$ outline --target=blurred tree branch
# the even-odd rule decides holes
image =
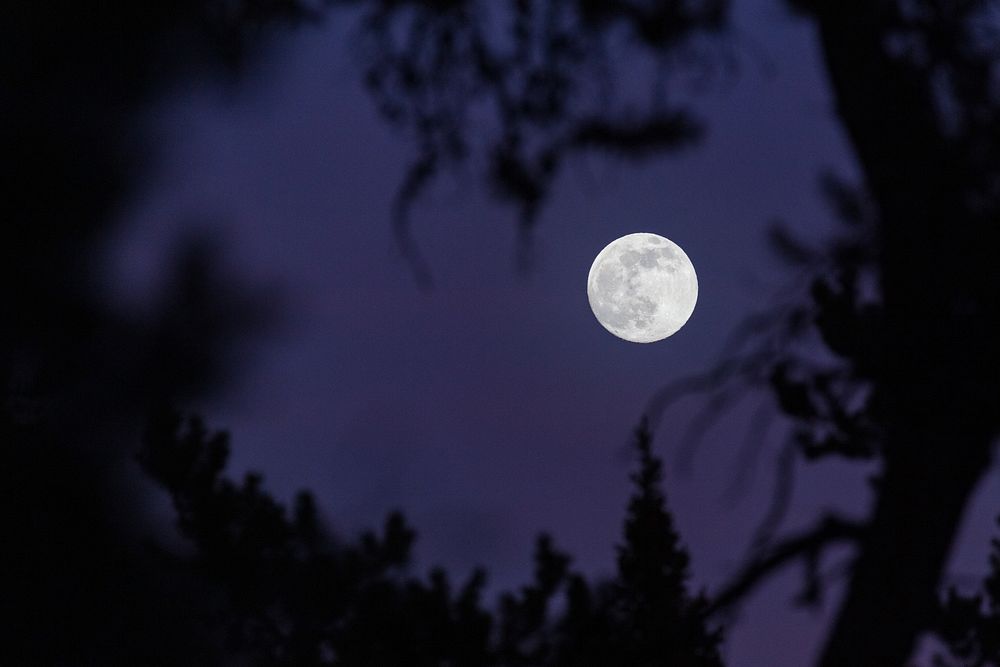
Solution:
[[[750,326],[746,339],[757,345],[690,386],[709,386],[720,380],[765,389],[791,425],[791,445],[808,461],[836,458],[877,462],[874,505],[858,550],[844,600],[819,665],[861,667],[904,664],[921,634],[932,626],[945,561],[972,493],[993,459],[992,444],[1000,428],[1000,346],[996,345],[1000,287],[990,249],[1000,246],[1000,105],[995,88],[1000,32],[995,6],[985,0],[852,1],[794,0],[788,6],[814,24],[839,118],[858,159],[862,181],[851,186],[828,174],[820,182],[846,232],[822,249],[808,248],[782,227],[773,228],[772,243],[786,259],[803,267],[806,289],[777,319]],[[496,100],[500,141],[491,140],[489,181],[522,205],[522,224],[529,227],[583,117],[574,106],[580,90],[570,72],[598,72],[618,28],[644,53],[676,55],[680,46],[725,27],[725,6],[665,2],[514,3],[511,61],[494,62],[475,29],[477,2],[371,4],[381,72],[370,84],[392,120],[412,123],[424,157],[435,165],[464,159],[469,150],[464,114],[480,99]],[[617,130],[593,147],[638,156],[676,148],[692,132],[649,132],[662,119],[694,119],[690,109],[652,104],[654,125],[640,121],[635,133]],[[598,112],[615,129],[622,118],[613,103],[628,94],[607,87],[591,98],[604,105]],[[549,52],[566,59],[544,60],[546,41],[562,29],[571,36],[557,41],[578,48]],[[533,53],[542,53],[542,95],[533,98]],[[641,27],[651,17],[670,17],[674,30]],[[788,494],[779,494],[772,516],[780,518]],[[731,403],[724,390],[712,390],[720,407]],[[818,556],[823,542],[807,541],[807,551]],[[409,37],[393,42],[390,24]],[[394,24],[405,13],[414,23]],[[504,72],[516,72],[515,86]]]
[[[385,120],[410,132],[418,150],[397,193],[393,216],[397,237],[421,284],[429,284],[430,274],[408,232],[408,216],[415,201],[442,170],[478,158],[485,162],[483,174],[497,196],[518,206],[522,236],[529,233],[565,159],[577,151],[598,150],[636,159],[684,148],[697,140],[702,130],[692,110],[664,95],[668,75],[691,70],[716,58],[706,40],[723,30],[726,2],[722,0],[648,3],[629,0],[489,0],[370,2],[363,0],[338,0],[332,4],[360,9],[364,80]],[[649,99],[617,99],[634,95],[636,77],[648,79]],[[638,59],[622,66],[612,53],[626,49]]]

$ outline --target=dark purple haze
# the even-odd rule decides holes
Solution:
[[[436,289],[421,293],[393,246],[388,206],[412,147],[375,116],[349,57],[342,20],[299,32],[263,66],[263,82],[228,97],[212,90],[186,91],[150,117],[151,132],[166,148],[160,175],[126,215],[133,222],[117,247],[125,296],[141,302],[171,237],[194,215],[217,219],[233,274],[283,288],[289,315],[280,333],[263,344],[232,392],[202,409],[211,423],[234,434],[233,471],[261,470],[275,495],[288,500],[299,487],[314,490],[331,525],[347,534],[379,524],[387,511],[401,506],[419,531],[418,568],[441,562],[460,577],[482,563],[500,588],[528,580],[533,535],[547,528],[588,574],[610,571],[628,491],[626,444],[648,397],[667,381],[711,366],[728,331],[787,279],[766,251],[763,234],[769,219],[783,217],[808,239],[831,234],[834,223],[817,195],[816,173],[827,165],[850,177],[853,166],[833,114],[811,33],[776,3],[736,2],[743,68],[731,85],[697,98],[710,128],[706,143],[683,155],[635,165],[592,156],[576,160],[560,179],[535,235],[536,268],[525,278],[514,272],[514,212],[489,200],[473,169],[444,179],[416,208],[413,231],[435,274]],[[737,471],[741,434],[758,399],[751,397],[709,433],[688,472],[677,469],[677,436],[700,401],[689,401],[666,415],[657,432],[657,446],[668,466],[667,496],[694,561],[695,585],[713,587],[733,572],[768,499],[780,429],[760,455],[758,473],[737,504],[724,499]],[[654,231],[681,244],[698,269],[699,305],[682,331],[657,345],[628,344],[609,335],[592,317],[584,289],[593,256],[612,238],[635,231]],[[726,652],[732,667],[806,664],[817,647],[835,599],[820,614],[789,608],[799,572],[793,570],[754,597],[729,635]],[[829,465],[799,472],[791,527],[804,524],[825,506],[859,514],[867,505],[865,469]],[[1000,481],[994,473],[970,518],[953,571],[962,577],[983,571],[991,510],[984,501],[1000,494]],[[761,44],[776,68],[772,78],[762,72],[745,37]]]

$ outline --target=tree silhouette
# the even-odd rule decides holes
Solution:
[[[471,161],[484,175],[497,197],[518,206],[522,239],[526,242],[553,181],[568,156],[587,150],[605,150],[631,158],[684,148],[699,139],[701,127],[693,112],[666,95],[673,62],[687,60],[705,67],[716,61],[703,53],[712,49],[700,39],[717,33],[722,27],[725,1],[653,2],[526,0],[423,2],[419,0],[396,2],[337,0],[334,5],[360,8],[363,44],[361,63],[365,82],[384,118],[412,132],[418,155],[408,169],[396,197],[393,222],[399,239],[421,283],[430,281],[430,270],[421,259],[407,229],[410,208],[429,183],[447,167]],[[607,55],[620,28],[632,49],[656,63],[639,95],[630,96],[616,80],[621,72]]]
[[[982,593],[969,596],[959,594],[950,589],[934,629],[951,653],[947,656],[937,656],[935,664],[940,667],[983,667],[1000,664],[1000,537],[992,541],[992,552],[990,556],[990,572],[983,582]],[[1000,526],[1000,516],[996,521]]]
[[[722,631],[706,626],[707,600],[687,594],[688,556],[680,544],[661,491],[661,463],[651,452],[651,434],[644,423],[636,434],[639,463],[614,579],[593,584],[569,569],[570,558],[556,550],[547,534],[538,537],[533,582],[519,591],[502,595],[496,613],[485,610],[480,601],[486,575],[479,569],[455,592],[443,570],[433,569],[426,581],[410,574],[410,549],[416,536],[399,514],[389,515],[382,534],[366,533],[354,544],[335,540],[323,526],[309,493],[300,494],[291,513],[264,492],[260,477],[250,473],[240,485],[223,477],[229,446],[225,433],[209,433],[197,417],[184,421],[176,411],[164,410],[150,421],[139,457],[144,470],[171,495],[179,531],[195,548],[194,556],[166,554],[174,566],[219,594],[219,602],[204,614],[203,622],[219,636],[226,636],[228,649],[256,664],[361,666],[370,665],[549,667],[627,664],[636,666],[722,666],[718,651]],[[563,600],[562,609],[553,609],[557,597]]]
[[[261,314],[253,297],[231,283],[219,268],[211,246],[200,239],[178,240],[173,269],[142,315],[125,311],[112,302],[102,284],[105,245],[132,193],[154,162],[149,140],[140,130],[143,110],[177,82],[236,73],[236,65],[255,52],[271,26],[308,18],[308,11],[291,2],[184,2],[146,7],[118,0],[95,3],[11,1],[0,9],[0,166],[5,176],[0,191],[0,294],[5,309],[0,337],[0,483],[6,496],[0,515],[6,559],[0,578],[0,610],[7,622],[0,648],[0,663],[10,665],[110,665],[219,664],[215,644],[192,619],[204,602],[199,588],[167,569],[146,543],[144,509],[136,500],[141,481],[126,459],[148,405],[165,397],[191,400],[230,375],[225,353]]]
[[[300,493],[291,514],[263,491],[260,476],[249,474],[240,485],[221,476],[228,456],[228,437],[223,433],[208,433],[198,418],[183,422],[176,412],[163,411],[149,424],[140,458],[145,471],[169,492],[176,510],[178,530],[197,548],[191,573],[224,596],[215,613],[215,623],[233,653],[249,657],[257,665],[399,665],[484,665],[491,617],[480,609],[478,597],[485,578],[478,572],[458,591],[453,593],[444,571],[435,570],[426,583],[406,573],[415,534],[398,514],[389,515],[381,535],[366,532],[356,544],[343,544],[333,539],[322,526],[310,494]],[[174,557],[178,567],[186,565],[185,557]]]
[[[640,468],[632,478],[637,490],[629,504],[625,528],[625,541],[619,549],[618,560],[621,625],[626,633],[624,645],[618,653],[626,664],[642,667],[662,664],[679,665],[721,665],[717,650],[721,635],[706,631],[704,624],[708,602],[702,595],[689,600],[686,590],[689,556],[679,545],[679,537],[674,528],[660,488],[662,477],[661,462],[652,455],[651,434],[645,419],[636,434]]]
[[[863,181],[849,186],[827,175],[822,182],[842,217],[855,223],[844,237],[819,250],[805,248],[785,231],[775,230],[774,243],[790,258],[820,263],[809,294],[792,308],[750,323],[746,332],[759,345],[686,387],[710,388],[725,381],[768,387],[778,410],[795,421],[792,452],[814,463],[834,457],[879,462],[871,514],[862,525],[836,516],[821,517],[810,530],[778,540],[772,535],[785,509],[781,493],[747,567],[716,596],[714,610],[734,604],[776,571],[797,560],[807,565],[806,599],[816,599],[822,585],[818,570],[828,546],[845,543],[857,549],[846,594],[818,663],[827,667],[905,664],[921,634],[934,629],[945,562],[972,493],[991,464],[999,424],[996,398],[1000,393],[1000,346],[996,344],[1000,285],[991,254],[1000,234],[1000,106],[995,87],[1000,36],[995,5],[987,0],[883,0],[875,1],[789,0],[789,8],[814,25],[840,121],[857,158]],[[538,16],[539,25],[565,25],[572,36],[559,43],[586,44],[599,61],[607,52],[593,45],[625,24],[643,56],[678,53],[678,47],[726,25],[723,3],[629,2],[628,1],[511,3],[513,44],[526,35],[551,35],[552,31],[518,28]],[[365,4],[375,15],[376,52],[395,64],[396,45],[378,38],[392,22],[408,36],[407,53],[434,52],[445,62],[477,62],[441,47],[467,43],[461,35],[475,33],[483,2]],[[377,102],[402,98],[392,109],[415,109],[441,89],[458,110],[505,78],[489,70],[444,68],[413,57],[404,68],[417,68],[411,85],[386,89],[378,79],[372,84]],[[544,122],[533,128],[549,148],[541,168],[517,170],[528,184],[541,184],[576,144],[563,138],[580,116],[566,106],[550,105]],[[596,147],[637,155],[675,147],[641,131],[634,142],[614,141]],[[465,125],[444,114],[433,127],[460,146]],[[564,99],[572,99],[577,78],[558,78]],[[504,133],[489,142],[488,154],[506,155]],[[523,187],[534,212],[546,189]],[[418,122],[414,136],[427,154],[427,134]],[[504,71],[517,78],[524,69],[504,61]],[[412,193],[412,174],[400,194],[405,201]],[[661,405],[679,389],[673,386],[655,401]],[[406,113],[388,113],[391,122],[406,122]],[[614,127],[614,110],[599,115]],[[465,153],[430,152],[459,160]],[[683,70],[684,63],[673,57],[669,67]]]
[[[661,491],[662,463],[651,452],[652,435],[645,419],[636,430],[635,443],[639,469],[632,475],[634,490],[629,502],[615,578],[589,583],[582,575],[568,571],[569,558],[553,550],[549,539],[543,535],[537,546],[535,583],[524,590],[519,598],[508,595],[501,600],[501,664],[587,667],[614,664],[625,664],[646,667],[662,665],[705,666],[723,665],[718,652],[723,634],[707,622],[708,603],[704,597],[688,594],[688,555],[681,545]],[[565,610],[546,624],[546,612],[555,594],[565,590]]]
[[[828,515],[799,534],[776,536],[785,505],[780,494],[745,567],[709,600],[686,592],[687,563],[658,489],[660,463],[651,455],[647,426],[638,433],[640,465],[614,579],[589,583],[546,538],[538,540],[534,581],[489,612],[480,601],[485,576],[478,572],[456,590],[442,571],[418,579],[405,570],[414,533],[398,515],[356,543],[342,543],[325,531],[310,496],[302,495],[290,513],[266,494],[257,476],[237,484],[222,477],[226,439],[169,412],[153,413],[141,464],[172,495],[182,531],[196,555],[172,554],[142,532],[124,457],[139,415],[165,401],[192,399],[227,376],[224,353],[258,313],[224,277],[203,242],[180,245],[175,270],[152,316],[138,318],[116,310],[99,287],[98,253],[147,162],[137,123],[142,109],[176,81],[239,69],[273,26],[315,19],[318,10],[292,0],[247,0],[240,2],[188,2],[153,8],[117,1],[85,5],[21,1],[5,4],[0,22],[0,158],[7,178],[0,202],[1,289],[8,314],[0,339],[0,430],[5,456],[0,481],[11,497],[0,514],[11,565],[4,570],[1,610],[14,621],[0,649],[3,664],[221,664],[234,654],[258,664],[419,665],[718,665],[719,636],[705,616],[736,604],[774,573],[796,561],[806,564],[805,600],[817,599],[823,554],[836,543],[856,550],[846,593],[818,663],[825,667],[903,665],[923,632],[936,632],[959,665],[997,662],[998,550],[980,596],[941,595],[944,564],[973,491],[991,465],[1000,416],[999,280],[992,257],[1000,235],[1000,103],[995,90],[1000,37],[995,6],[986,0],[789,0],[789,7],[815,26],[840,120],[862,170],[859,184],[824,176],[823,187],[848,227],[825,248],[808,248],[780,228],[772,239],[786,258],[819,267],[802,301],[749,324],[739,352],[709,376],[663,392],[661,405],[679,390],[750,384],[766,387],[794,425],[791,452],[815,464],[835,457],[878,462],[872,512],[863,524]],[[581,149],[638,157],[691,145],[701,128],[693,111],[666,94],[677,76],[697,77],[726,62],[726,2],[659,0],[425,0],[344,0],[359,10],[367,43],[365,78],[385,117],[412,130],[418,155],[398,194],[395,224],[404,245],[409,243],[405,213],[431,177],[450,164],[479,155],[498,194],[519,204],[522,229],[529,230],[562,163]],[[613,86],[622,53],[650,73],[647,86]],[[485,109],[489,118],[474,128],[486,146],[469,141],[473,117]],[[429,275],[409,245],[420,278]]]

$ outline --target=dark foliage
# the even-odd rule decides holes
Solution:
[[[809,272],[808,289],[788,307],[749,322],[733,359],[708,376],[676,389],[765,386],[794,429],[777,494],[745,569],[710,601],[686,593],[687,563],[658,489],[659,471],[645,428],[638,434],[640,465],[614,579],[592,584],[544,537],[537,546],[535,580],[488,612],[480,601],[485,576],[478,572],[456,589],[441,571],[419,579],[405,569],[414,533],[395,515],[380,533],[342,544],[325,531],[308,494],[290,512],[268,496],[257,476],[235,483],[224,478],[226,438],[158,412],[149,429],[141,463],[170,494],[194,556],[167,552],[141,531],[127,451],[139,417],[153,405],[196,397],[229,375],[224,354],[259,313],[215,272],[215,258],[198,242],[183,246],[158,306],[147,318],[119,313],[100,290],[100,250],[149,159],[137,120],[144,105],[175,83],[211,73],[238,72],[274,26],[316,19],[314,8],[289,0],[169,4],[12,2],[0,9],[0,163],[6,176],[0,201],[0,288],[6,313],[0,339],[0,415],[5,553],[0,609],[11,622],[0,648],[2,664],[221,664],[236,654],[261,664],[591,666],[718,665],[718,637],[704,617],[739,602],[770,576],[793,562],[805,564],[804,602],[820,599],[824,553],[834,544],[852,545],[856,553],[843,601],[818,664],[828,667],[904,665],[922,632],[936,631],[960,665],[984,665],[997,660],[998,557],[979,596],[939,595],[944,566],[971,494],[992,463],[1000,416],[1000,285],[993,255],[1000,239],[1000,103],[996,88],[1000,35],[995,6],[986,0],[797,0],[788,4],[815,26],[840,120],[858,159],[862,179],[852,186],[826,176],[822,185],[848,231],[822,248],[807,248],[781,226],[772,233],[776,249]],[[418,155],[399,192],[396,225],[404,244],[406,208],[440,170],[479,154],[496,193],[517,203],[528,230],[566,157],[586,149],[639,158],[688,145],[701,131],[693,110],[665,94],[664,72],[696,71],[715,62],[701,47],[725,27],[725,3],[611,0],[510,2],[350,0],[362,17],[367,83],[386,118],[412,131]],[[774,537],[790,498],[789,471],[797,456],[814,463],[836,457],[877,463],[872,511],[863,523],[828,515],[797,535]],[[637,55],[650,66],[647,83],[617,85],[614,72],[631,72]],[[485,146],[470,142],[473,122]],[[633,104],[635,88],[651,94]]]
[[[152,164],[148,139],[139,134],[141,110],[176,82],[233,71],[264,35],[264,27],[306,17],[291,2],[177,2],[151,5],[117,1],[80,3],[13,1],[0,6],[0,255],[0,297],[4,310],[0,341],[0,482],[5,494],[0,514],[5,556],[0,581],[0,611],[6,620],[0,663],[7,665],[114,665],[219,664],[213,643],[190,617],[201,605],[201,590],[169,569],[144,542],[136,499],[142,481],[125,456],[149,402],[166,397],[190,400],[229,375],[226,351],[236,349],[234,338],[261,315],[254,298],[239,292],[223,276],[210,246],[197,239],[178,242],[174,269],[148,314],[124,313],[111,302],[103,288],[102,252],[126,201]]]
[[[263,491],[260,476],[249,475],[238,485],[221,476],[229,453],[226,434],[208,433],[197,418],[183,424],[177,414],[166,411],[150,424],[140,459],[145,470],[171,494],[180,532],[195,546],[196,556],[190,563],[178,556],[178,567],[189,565],[193,574],[222,597],[212,619],[234,655],[247,655],[254,664],[283,665],[483,665],[491,618],[480,609],[478,598],[485,578],[476,572],[462,588],[454,592],[444,572],[434,571],[426,583],[406,575],[414,533],[397,513],[387,519],[382,534],[366,533],[354,544],[339,544],[322,528],[311,495],[300,493],[291,514]]]
[[[663,664],[676,665],[721,665],[717,650],[721,635],[707,632],[704,625],[708,601],[703,597],[689,598],[686,591],[689,557],[681,547],[660,489],[662,479],[661,462],[651,454],[651,434],[644,421],[636,435],[640,466],[632,481],[637,489],[629,504],[623,543],[618,552],[618,612],[624,619],[622,625],[628,634],[618,653],[624,663],[641,667]],[[690,647],[697,647],[692,655]]]
[[[570,558],[555,549],[549,536],[538,537],[534,581],[517,592],[502,595],[496,612],[486,611],[480,600],[486,576],[478,570],[456,591],[443,571],[434,569],[426,580],[410,574],[410,551],[415,535],[399,514],[390,515],[381,534],[366,533],[354,544],[336,540],[323,528],[310,495],[300,494],[291,513],[263,491],[260,476],[250,475],[239,485],[223,477],[228,450],[227,435],[208,432],[198,418],[183,422],[177,412],[165,411],[149,424],[140,458],[144,470],[170,493],[176,512],[179,531],[195,546],[194,556],[170,556],[172,566],[217,595],[201,620],[214,636],[227,638],[226,649],[256,664],[362,666],[376,665],[538,667],[594,667],[607,665],[721,667],[718,649],[722,632],[706,628],[707,600],[687,594],[688,558],[675,531],[660,488],[660,461],[651,453],[651,435],[644,425],[636,434],[639,465],[619,553],[617,577],[594,585],[569,569]]]
[[[990,559],[990,572],[984,581],[981,594],[963,595],[951,590],[944,601],[934,630],[949,650],[949,655],[936,657],[935,665],[939,667],[994,667],[1000,664],[1000,538],[993,538]],[[1000,516],[997,522],[1000,527]]]
[[[792,440],[779,461],[779,484],[746,568],[716,598],[716,610],[734,603],[792,561],[805,564],[804,602],[818,602],[821,593],[823,556],[833,544],[854,546],[856,555],[845,597],[819,663],[830,667],[904,664],[922,634],[933,627],[945,563],[970,496],[990,466],[1000,423],[997,399],[1000,394],[1000,284],[992,252],[1000,240],[1000,102],[996,90],[1000,36],[996,4],[985,0],[795,1],[788,6],[814,26],[838,116],[857,158],[861,179],[852,186],[826,175],[821,183],[838,216],[849,223],[843,235],[821,248],[807,248],[781,226],[772,234],[776,249],[801,266],[807,290],[786,306],[750,321],[738,339],[736,355],[708,376],[668,388],[653,404],[660,408],[679,392],[694,388],[714,392],[710,410],[726,405],[747,386],[767,389],[777,410],[792,421]],[[724,25],[724,6],[668,2],[608,2],[514,4],[520,8],[553,8],[552,17],[570,16],[568,44],[583,44],[601,60],[628,16],[657,16],[689,10],[706,21],[674,18],[677,31],[625,30],[640,52],[674,53],[678,46]],[[773,537],[791,500],[791,475],[797,458],[815,464],[834,458],[877,463],[872,511],[863,523],[835,516],[820,517],[811,530],[779,539]],[[433,53],[441,43],[438,21],[461,17],[460,26],[475,25],[474,3],[364,3],[380,20],[374,35],[404,14],[429,30],[406,32],[402,53],[392,41],[377,42],[374,63],[381,55]],[[503,79],[468,56],[457,79],[447,72],[431,84],[372,86],[376,101],[394,100],[395,109],[417,109],[427,99],[448,99],[452,109],[466,109]],[[537,145],[567,148],[579,115],[570,104],[544,106],[543,122],[529,123]],[[500,174],[518,174],[513,191],[534,207],[564,149]],[[462,117],[443,114],[430,126],[443,131],[462,158],[467,131]],[[640,156],[674,147],[644,138],[598,145],[605,150]],[[416,135],[423,154],[434,156],[422,176],[430,176],[446,152],[418,127]],[[628,97],[619,89],[599,115],[614,124],[614,102]],[[576,88],[568,84],[562,99],[572,100]]]
[[[418,148],[397,195],[395,218],[396,232],[421,281],[430,280],[429,270],[420,259],[408,234],[407,217],[414,201],[440,172],[472,159],[497,195],[519,206],[521,231],[529,231],[564,161],[574,153],[597,149],[634,159],[686,147],[700,137],[701,126],[691,110],[665,93],[677,70],[699,72],[722,58],[704,42],[724,27],[726,0],[699,0],[692,2],[640,2],[629,0],[474,0],[377,2],[342,0],[334,4],[358,7],[361,11],[364,80],[384,118],[411,133]]]

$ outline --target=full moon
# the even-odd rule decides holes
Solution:
[[[683,250],[667,238],[651,233],[633,233],[617,239],[606,246],[596,257],[589,272],[587,290],[590,304],[595,316],[602,326],[614,335],[631,342],[648,343],[664,339],[677,332],[687,322],[695,307],[698,291],[697,277],[692,263]]]

